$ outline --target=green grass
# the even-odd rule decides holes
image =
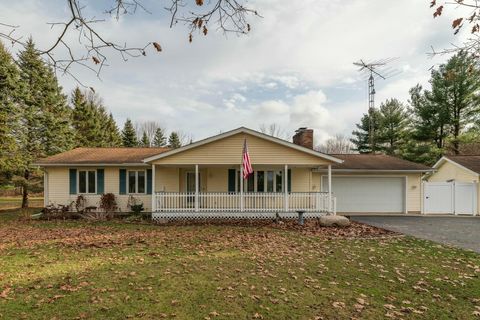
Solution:
[[[0,197],[0,210],[12,209],[19,208],[21,207],[22,199],[21,197]],[[29,200],[30,207],[43,207],[43,198],[41,197],[30,197]]]
[[[91,223],[77,221],[51,222],[16,220],[17,211],[0,213],[0,319],[76,319],[157,319],[161,318],[192,319],[314,319],[319,316],[328,319],[346,319],[352,317],[366,319],[383,319],[387,317],[407,319],[471,319],[480,304],[480,255],[407,237],[394,237],[371,239],[347,239],[262,227],[214,226],[160,226],[125,224],[117,222]]]

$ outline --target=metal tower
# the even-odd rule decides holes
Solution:
[[[392,69],[384,70],[379,71],[383,67],[397,58],[390,58],[367,63],[362,60],[362,59],[357,62],[354,62],[354,65],[360,67],[359,71],[369,74],[368,81],[368,97],[369,105],[368,103],[369,126],[369,138],[371,150],[372,153],[375,153],[375,121],[374,116],[375,112],[375,96],[376,92],[375,87],[375,77],[378,77],[384,80],[397,74],[397,71]]]

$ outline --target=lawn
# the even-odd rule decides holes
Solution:
[[[22,202],[22,198],[20,197],[0,197],[0,210],[19,208],[20,207]],[[42,207],[44,203],[44,202],[42,197],[31,197],[29,198],[30,206],[33,207]]]
[[[401,319],[471,319],[480,313],[480,255],[394,234],[370,234],[359,226],[341,231],[309,227],[303,230],[285,225],[240,226],[236,225],[170,225],[130,224],[119,222],[90,223],[77,221],[19,221],[17,211],[0,212],[0,319],[157,319],[161,318],[190,319],[346,319],[351,318],[374,319],[396,318]]]

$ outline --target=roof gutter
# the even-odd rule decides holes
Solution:
[[[417,173],[434,172],[435,170],[436,169],[415,170],[389,170],[367,169],[333,169],[332,167],[332,172],[347,173],[352,173],[356,172],[363,173],[361,172],[374,173]],[[312,170],[314,171],[312,172],[327,172],[327,170],[323,168],[317,168]]]
[[[137,168],[138,166],[147,167],[151,165],[144,163],[120,163],[116,164],[110,163],[50,163],[48,164],[36,163],[31,164],[34,166],[45,167],[132,167],[136,166]]]

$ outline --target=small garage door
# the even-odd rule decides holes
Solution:
[[[424,212],[428,214],[475,214],[477,210],[477,185],[474,183],[452,182],[428,182],[424,184]]]
[[[394,213],[405,213],[405,178],[401,177],[332,177],[332,190],[337,200],[337,212],[354,213],[367,213],[371,212]],[[328,192],[328,182],[327,177],[323,177],[322,185],[324,190]]]

